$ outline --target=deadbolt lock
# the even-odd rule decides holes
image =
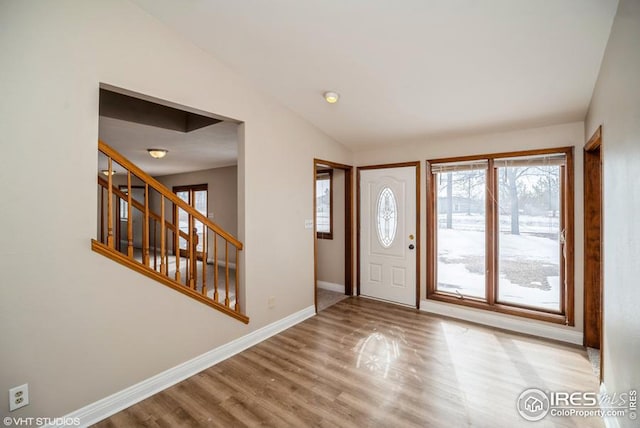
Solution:
[[[409,239],[412,240],[414,240],[414,236],[412,233],[410,236],[409,234]]]

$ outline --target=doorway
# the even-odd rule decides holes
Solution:
[[[603,287],[602,264],[602,181],[601,128],[600,126],[584,147],[584,347],[600,349],[600,380],[603,380],[602,347],[602,306]]]
[[[410,306],[418,307],[419,303],[419,223],[419,185],[420,165],[418,161],[409,163],[358,167],[358,294],[364,296]]]
[[[352,166],[318,159],[314,159],[314,185],[313,189],[314,235],[314,300],[317,312],[322,310],[353,294],[353,251]]]

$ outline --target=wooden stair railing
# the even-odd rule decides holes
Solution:
[[[106,179],[98,176],[100,225],[99,240],[91,240],[93,250],[243,322],[248,323],[249,319],[241,310],[239,289],[240,252],[244,248],[242,243],[220,227],[112,148],[100,140],[97,149],[107,160]],[[133,209],[140,211],[142,218],[142,248],[134,248]],[[114,163],[118,165],[118,175],[123,174],[122,167],[126,172],[126,193],[113,184]],[[135,176],[144,185],[144,203],[134,199],[132,193],[132,182]],[[177,222],[181,211],[188,216],[187,232],[166,217],[168,211]],[[207,283],[207,264],[210,245],[213,253],[213,276],[211,285]],[[126,251],[120,251],[122,222],[126,222]],[[120,211],[120,201],[126,202],[126,217],[114,219]],[[219,264],[218,255],[221,244],[225,262]],[[231,265],[230,252],[235,255],[235,270]],[[159,206],[159,214],[151,209],[151,202]],[[150,201],[150,191],[155,191],[155,197],[160,200]],[[158,228],[160,237],[159,249],[157,240]],[[115,231],[119,239],[116,243]],[[223,276],[218,272],[224,269]]]

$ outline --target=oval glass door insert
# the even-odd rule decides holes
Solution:
[[[391,246],[395,238],[397,225],[397,205],[395,196],[393,192],[390,188],[386,187],[380,192],[377,203],[377,213],[376,220],[378,236],[380,242],[383,247],[387,248]]]

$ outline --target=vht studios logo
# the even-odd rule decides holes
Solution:
[[[527,421],[538,421],[549,415],[570,417],[574,416],[583,417],[618,417],[627,415],[630,419],[635,420],[637,416],[637,392],[633,390],[618,394],[598,394],[594,392],[568,392],[556,391],[546,392],[536,388],[530,388],[520,394],[517,401],[517,409],[520,415]]]

